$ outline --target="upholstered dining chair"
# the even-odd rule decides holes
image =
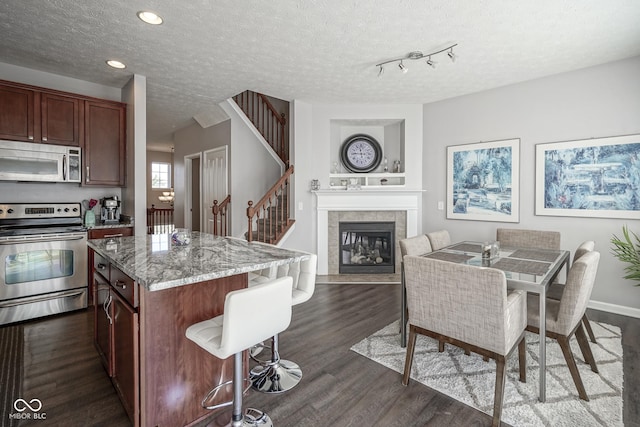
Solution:
[[[432,252],[432,248],[429,239],[426,235],[420,235],[411,237],[399,240],[400,251],[402,258],[407,255],[421,255],[427,253]]]
[[[421,255],[427,253],[432,252],[432,248],[429,239],[425,234],[415,236],[399,240],[399,245],[401,257],[401,260],[407,255]],[[402,292],[405,292],[404,301],[406,301],[406,291],[404,285],[404,264],[401,262],[401,270]],[[408,319],[408,310],[405,304],[404,310],[405,312],[405,320]],[[401,337],[403,346],[407,335]],[[441,351],[444,351],[444,342],[441,345]],[[401,324],[400,330],[401,334],[404,332]]]
[[[594,250],[595,248],[595,241],[585,241],[579,245],[574,254],[573,261],[574,263],[583,255]],[[546,295],[549,299],[561,300],[562,295],[565,285],[559,282],[555,282],[550,285]],[[595,344],[597,342],[586,313],[586,311],[582,318],[583,325],[591,341]]]
[[[580,398],[586,401],[589,400],[578,370],[574,357],[569,344],[570,338],[575,334],[578,343],[585,360],[590,365],[592,372],[599,373],[582,325],[582,321],[593,287],[597,272],[600,255],[597,251],[590,251],[578,258],[570,269],[562,296],[559,301],[547,298],[546,305],[546,336],[557,340],[561,348]],[[527,329],[532,332],[539,333],[539,298],[535,296],[528,296]]]
[[[513,247],[530,248],[545,249],[560,250],[561,240],[561,233],[553,231],[533,230],[498,228],[496,231],[496,239],[502,247]]]
[[[432,232],[426,234],[431,244],[432,250],[438,250],[451,244],[451,239],[449,234],[447,230],[440,230]]]
[[[499,426],[500,422],[505,383],[507,357],[518,347],[520,381],[526,382],[526,351],[525,347],[526,307],[526,292],[518,290],[507,293],[507,284],[504,272],[491,268],[481,268],[423,257],[405,256],[404,261],[409,310],[409,336],[402,384],[407,385],[410,377],[417,333],[464,348],[496,361],[496,378],[494,396],[493,426]]]

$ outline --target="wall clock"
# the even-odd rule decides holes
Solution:
[[[363,134],[357,134],[351,136],[344,141],[341,147],[340,153],[342,162],[349,171],[357,173],[364,173],[372,171],[378,167],[382,159],[382,150],[380,144],[371,136]]]

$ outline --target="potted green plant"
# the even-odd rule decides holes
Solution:
[[[640,238],[636,233],[629,231],[626,225],[623,228],[623,235],[624,239],[620,239],[615,234],[611,240],[612,246],[612,252],[619,260],[628,264],[625,268],[625,272],[629,273],[623,278],[636,281],[636,286],[640,286]]]

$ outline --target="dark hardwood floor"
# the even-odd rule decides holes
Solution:
[[[398,285],[317,285],[314,297],[306,303],[295,307],[291,327],[280,336],[281,357],[298,362],[303,370],[303,381],[287,394],[267,395],[251,391],[245,396],[245,405],[266,410],[278,427],[327,426],[490,426],[491,417],[413,381],[406,387],[401,386],[401,375],[349,350],[352,345],[398,318],[400,303]],[[92,343],[93,322],[91,309],[25,323],[25,359],[23,396],[42,400],[47,417],[46,421],[21,421],[19,426],[130,426],[129,421],[101,364]],[[620,326],[623,331],[624,361],[624,418],[626,426],[640,427],[640,319],[589,310],[590,319]],[[219,425],[215,419],[206,426]]]

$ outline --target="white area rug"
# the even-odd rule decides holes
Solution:
[[[578,427],[599,426],[622,426],[622,396],[623,378],[621,332],[619,328],[603,323],[591,322],[598,344],[590,343],[600,374],[593,373],[583,359],[575,338],[570,341],[590,402],[580,400],[560,348],[555,340],[547,340],[547,398],[545,404],[538,401],[538,334],[527,333],[527,383],[519,383],[517,349],[507,361],[507,377],[502,415],[502,421],[515,426],[574,426]],[[411,378],[466,404],[492,415],[495,383],[495,361],[484,362],[481,356],[474,354],[465,357],[463,350],[447,344],[444,353],[438,353],[436,340],[417,335]],[[352,346],[352,350],[402,374],[407,350],[400,347],[399,322],[397,321]]]

